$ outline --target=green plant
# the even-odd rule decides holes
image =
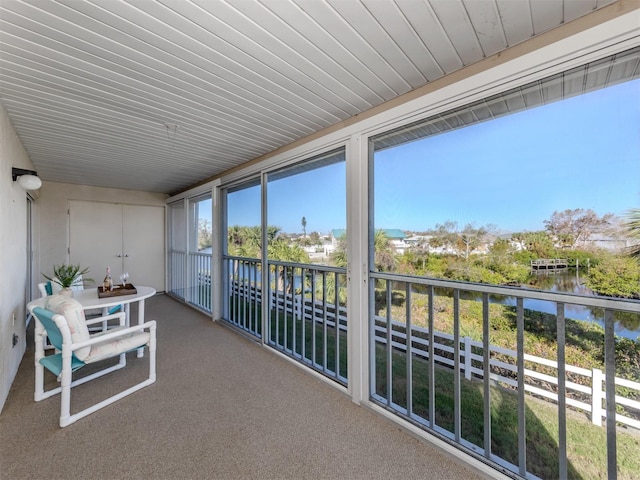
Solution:
[[[76,283],[79,277],[83,276],[89,272],[89,268],[81,268],[80,265],[54,265],[53,270],[53,275],[52,277],[42,274],[46,279],[61,286],[63,288],[69,288]],[[83,282],[93,282],[93,279],[83,277]]]

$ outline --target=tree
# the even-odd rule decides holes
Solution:
[[[393,271],[397,263],[397,255],[391,241],[383,230],[376,230],[374,237],[374,262],[376,271]],[[345,268],[347,267],[347,255],[346,250],[347,240],[346,235],[338,239],[336,248],[332,256],[332,261],[335,266]]]
[[[228,227],[227,235],[228,237],[228,251],[231,255],[235,255],[253,258],[260,258],[262,253],[262,230],[260,226],[236,226]],[[276,239],[281,229],[275,226],[267,226],[267,242],[270,243]]]
[[[462,231],[457,234],[457,244],[464,252],[464,258],[468,259],[471,252],[480,246],[490,230],[494,228],[492,225],[475,228],[472,224],[467,224]]]
[[[614,214],[608,213],[600,217],[592,209],[579,209],[568,209],[561,212],[554,211],[550,219],[544,221],[546,230],[559,242],[562,247],[567,247],[573,249],[577,246],[582,244],[593,234],[597,232],[601,232],[610,227],[614,218]]]
[[[338,238],[336,248],[331,256],[333,265],[337,267],[346,268],[347,266],[347,255],[346,251],[347,239],[346,235]]]
[[[322,244],[321,240],[320,235],[317,231],[314,231],[310,233],[310,238],[311,244],[319,246],[323,245]]]
[[[636,258],[640,261],[640,209],[631,209],[628,214],[628,220],[625,224],[628,236],[637,242],[629,248],[628,253],[629,255]]]
[[[276,239],[269,243],[268,250],[268,258],[271,260],[296,263],[310,263],[309,255],[298,245],[291,246],[283,239]],[[294,271],[289,267],[278,268],[278,283],[277,288],[283,291],[287,284],[286,292],[292,294],[294,282]],[[287,278],[285,282],[285,274]]]
[[[212,246],[212,227],[211,223],[208,219],[200,218],[198,222],[198,251]]]
[[[640,264],[632,259],[627,257],[612,256],[589,270],[589,274],[586,280],[586,285],[591,289],[601,295],[626,298],[640,298]]]
[[[268,258],[272,260],[297,263],[310,263],[310,259],[308,253],[298,245],[290,245],[283,239],[277,239],[269,243],[268,250]]]
[[[376,271],[393,271],[397,261],[395,249],[392,244],[391,241],[383,230],[376,230],[374,237],[374,249],[375,255],[374,260]]]
[[[456,244],[458,227],[456,222],[448,220],[442,224],[436,224],[435,229],[429,243],[432,246],[436,248],[443,247],[450,249],[454,248]]]
[[[303,216],[301,220],[301,224],[303,229],[303,236],[306,237],[306,230],[307,222],[306,217]]]
[[[536,258],[551,258],[555,256],[553,240],[546,231],[537,231],[535,232],[523,232],[512,235],[512,239],[518,242],[524,250],[532,252]]]

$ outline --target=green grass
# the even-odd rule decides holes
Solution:
[[[557,405],[527,395],[525,403],[527,454],[527,470],[544,479],[558,479],[558,416]],[[568,477],[579,479],[607,478],[606,440],[606,429],[593,425],[585,415],[567,410]],[[518,465],[518,402],[516,392],[493,385],[490,389],[491,407],[491,449],[493,453],[514,464]],[[484,395],[482,382],[461,379],[461,437],[482,448],[484,444]],[[436,425],[454,433],[454,375],[451,369],[439,366],[434,372]],[[640,432],[630,433],[620,428],[617,433],[618,479],[638,478],[640,470]],[[428,362],[421,358],[414,356],[412,361],[413,393],[412,399],[413,413],[429,421],[429,377]],[[392,355],[392,396],[394,403],[407,408],[407,393],[406,356],[404,352],[394,351]],[[376,349],[376,392],[384,398],[387,394],[387,365],[386,348],[383,344]]]
[[[600,324],[566,318],[565,334],[565,364],[588,369],[605,370],[604,349],[604,329]],[[531,355],[554,361],[558,360],[558,347],[555,315],[532,310],[524,309],[524,351]],[[515,351],[517,344],[516,317],[516,307],[495,303],[489,303],[489,344]],[[616,373],[618,377],[640,382],[640,341],[616,337]],[[482,301],[460,299],[459,304],[459,335],[479,342],[483,340]],[[453,334],[453,299],[446,296],[434,296],[434,331]],[[427,329],[428,296],[420,293],[411,293],[411,317],[413,326]],[[392,318],[400,323],[406,321],[406,306],[403,292],[394,292],[391,308]],[[557,375],[557,369],[528,361],[526,367],[535,371],[553,376]],[[640,393],[617,386],[615,393],[640,402]],[[590,378],[580,375],[568,374],[570,381],[588,386],[592,385]],[[380,295],[376,307],[379,315],[386,316],[386,300]],[[637,411],[619,406],[618,411],[629,416],[638,415]],[[503,355],[495,355],[494,357],[513,365],[514,359]],[[590,399],[582,398],[576,392],[570,392],[574,397],[588,403]]]
[[[347,379],[347,337],[346,332],[340,331],[338,346],[336,343],[335,327],[327,325],[326,330],[322,324],[308,320],[303,321],[299,318],[295,318],[290,314],[285,314],[281,309],[276,313],[275,309],[270,312],[270,319],[269,340],[279,349],[294,352],[296,358],[304,357],[309,362],[316,362],[312,367],[322,371],[334,372]],[[235,300],[230,298],[231,311],[236,313],[238,317],[237,325],[257,332],[258,337],[262,334],[260,320],[262,313],[261,304],[257,304]],[[339,359],[339,370],[336,372],[336,357]],[[303,340],[303,327],[304,329],[304,343]],[[314,335],[315,337],[315,350],[314,347]]]

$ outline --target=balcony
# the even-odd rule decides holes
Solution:
[[[370,368],[369,401],[420,429],[433,434],[510,475],[526,478],[572,478],[596,476],[626,478],[633,470],[625,460],[627,449],[634,449],[640,425],[640,390],[634,342],[618,336],[618,329],[627,321],[637,321],[640,303],[633,301],[432,279],[378,272],[371,275],[373,317],[368,321]],[[346,362],[351,358],[347,349],[348,312],[345,291],[345,270],[333,267],[270,261],[266,275],[270,286],[268,296],[262,292],[263,274],[260,260],[225,256],[224,319],[254,338],[263,339],[262,312],[266,306],[265,344],[342,386],[348,386]],[[577,309],[589,310],[592,321],[574,320]],[[588,445],[590,456],[580,453]]]
[[[85,419],[62,433],[57,424],[58,401],[33,402],[32,338],[2,417],[1,441],[18,443],[13,455],[0,458],[11,478],[48,476],[73,478],[82,475],[84,464],[69,462],[58,441],[109,446],[109,455],[96,454],[91,463],[105,470],[95,478],[139,475],[168,479],[184,471],[195,477],[253,478],[370,477],[384,471],[386,476],[413,478],[420,469],[467,476],[500,470],[510,476],[526,478],[584,477],[583,466],[574,463],[575,433],[588,430],[602,442],[594,447],[594,468],[610,478],[633,446],[640,424],[639,384],[619,371],[613,321],[622,313],[637,315],[640,303],[379,273],[372,274],[375,315],[369,320],[371,361],[370,401],[361,409],[347,399],[346,334],[348,323],[346,301],[340,299],[345,273],[338,268],[269,261],[270,296],[266,346],[262,346],[260,262],[250,258],[226,257],[225,323],[212,323],[209,316],[163,294],[149,301],[147,317],[158,320],[159,350],[157,384]],[[586,369],[569,364],[568,351],[587,336],[575,337],[575,326],[564,313],[577,303],[601,310],[606,322],[600,340],[603,353],[602,368]],[[526,303],[537,299],[554,305],[553,329],[557,336],[557,353],[532,352],[526,347],[535,329],[545,327],[533,319]],[[78,392],[77,408],[144,372],[146,364],[133,359],[124,376],[107,377]],[[507,295],[517,299],[512,307],[515,336],[512,349],[499,344],[494,335],[500,330],[495,309]],[[467,462],[454,460],[426,442],[416,442],[415,436],[434,437],[441,448],[488,462],[497,470],[466,472]],[[467,310],[480,313],[483,337],[478,343],[466,330]],[[556,452],[542,462],[534,444],[547,441]],[[372,411],[396,421],[414,436],[401,431]],[[66,459],[51,466],[43,458]],[[544,420],[556,416],[552,429]],[[441,315],[450,323],[443,328]]]
[[[59,401],[56,397],[36,404],[33,400],[33,344],[32,337],[0,419],[0,444],[13,447],[0,449],[3,478],[152,478],[156,479],[203,478],[245,479],[252,478],[304,479],[333,478],[423,478],[426,471],[435,478],[485,478],[451,456],[403,431],[367,409],[358,407],[338,390],[307,374],[272,351],[217,323],[212,323],[209,317],[165,295],[159,295],[146,302],[147,318],[158,320],[158,379],[155,384],[100,411],[65,429],[58,428]],[[116,382],[124,382],[138,374],[144,375],[145,361],[131,358],[127,369],[80,387],[76,390],[78,405],[104,393]]]

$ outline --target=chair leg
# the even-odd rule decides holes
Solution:
[[[158,328],[154,325],[150,327],[149,354],[149,379],[150,383],[154,383],[156,379],[156,328]]]
[[[41,327],[40,323],[36,318],[35,335],[35,378],[34,399],[36,402],[42,400],[46,397],[44,393],[44,368],[39,360],[44,357],[45,342],[47,337],[44,333],[44,329]]]
[[[141,389],[154,383],[156,379],[155,365],[156,367],[155,343],[153,336],[149,344],[150,349],[149,356],[150,367],[149,368],[149,377],[141,382],[92,406],[73,414],[69,415],[68,402],[66,405],[66,410],[67,415],[63,417],[62,408],[65,408],[61,406],[61,411],[60,426],[65,427],[113,403]],[[83,378],[81,381],[90,378],[94,375],[101,375],[110,371],[120,368],[118,364],[102,372]],[[68,390],[70,393],[70,388],[77,384],[73,382]],[[153,350],[151,350],[151,344],[154,345]],[[63,387],[63,392],[65,391]],[[63,405],[65,405],[63,400]]]
[[[37,402],[46,398],[44,395],[44,368],[36,358],[35,367],[35,381],[34,400]]]
[[[69,421],[71,416],[70,411],[71,381],[72,383],[71,356],[71,352],[63,348],[61,383],[61,399],[60,422],[60,426],[64,427],[73,422]]]

